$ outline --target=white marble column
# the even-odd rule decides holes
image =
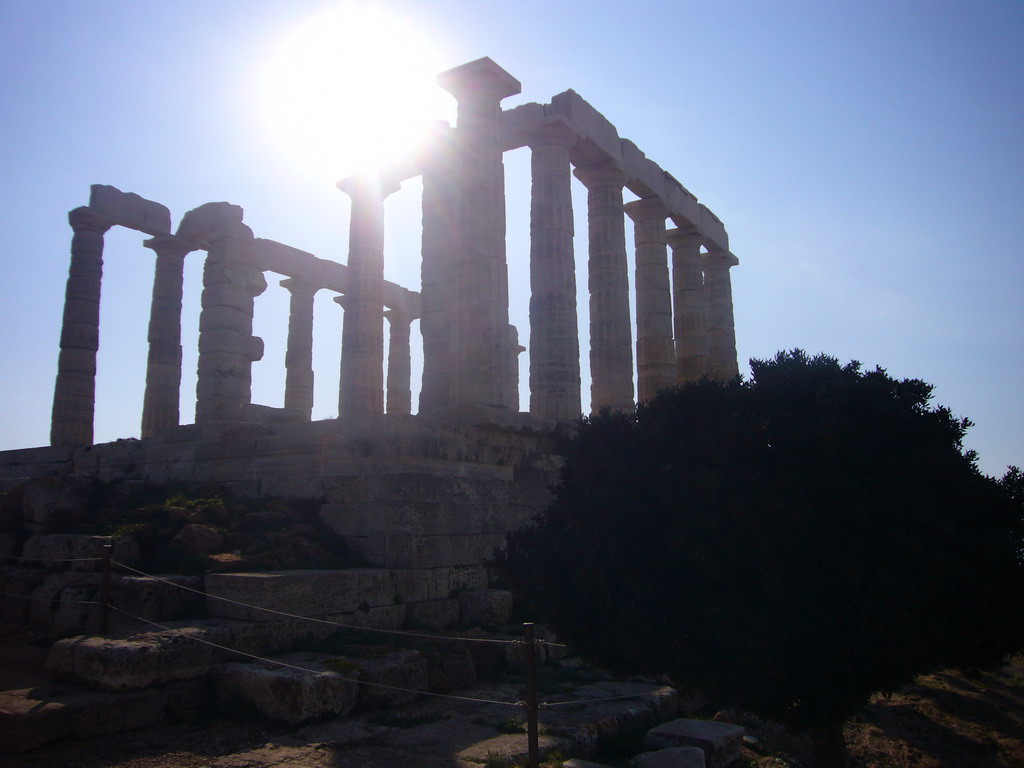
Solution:
[[[383,202],[386,196],[400,188],[398,183],[368,175],[361,175],[340,181],[337,186],[352,199],[348,262],[349,289],[345,296],[339,399],[339,417],[353,417],[384,412],[384,378],[383,373],[384,353],[383,314],[384,256],[384,217]]]
[[[244,421],[246,407],[251,403],[251,364],[263,358],[263,340],[252,335],[254,300],[268,287],[264,275],[252,262],[248,249],[253,239],[251,230],[240,221],[240,208],[237,221],[226,217],[232,214],[227,210],[222,226],[211,235],[206,246],[208,253],[204,266],[201,306],[196,409],[196,422]]]
[[[576,140],[576,134],[562,122],[554,122],[533,132],[529,140],[532,174],[530,272],[531,293],[529,307],[530,329],[530,413],[539,417],[560,421],[576,420],[581,414],[579,347],[573,241],[574,230],[571,191],[570,150]]]
[[[69,222],[73,230],[69,271],[67,282],[60,340],[60,349],[51,420],[51,445],[90,446],[93,441],[96,362],[99,337],[99,320],[104,234],[112,226],[111,222],[96,215],[88,207],[80,207],[69,212]]]
[[[390,414],[411,414],[411,323],[416,318],[413,314],[394,309],[384,311],[384,316],[388,319],[390,328],[388,354],[386,406],[386,412]]]
[[[623,207],[634,223],[637,338],[638,395],[640,403],[648,401],[660,390],[674,386],[676,382],[671,295],[665,236],[665,220],[668,214],[666,206],[655,197],[630,202]]]
[[[290,292],[290,307],[286,354],[285,358],[286,378],[284,404],[286,408],[298,410],[303,413],[306,420],[311,419],[314,390],[314,374],[312,362],[314,296],[318,289],[315,285],[296,278],[289,278],[279,282]]]
[[[452,353],[452,313],[455,291],[455,276],[457,196],[453,163],[455,156],[453,131],[447,123],[436,123],[430,145],[424,155],[424,168],[422,178],[422,245],[420,330],[423,344],[423,364],[422,385],[419,397],[419,412],[424,414],[447,408],[451,403],[453,370]]]
[[[677,384],[700,380],[707,372],[708,355],[707,312],[704,281],[700,253],[702,238],[697,232],[673,228],[666,233],[666,240],[672,251],[673,312],[674,322]]]
[[[513,406],[513,385],[509,375],[515,356],[508,337],[508,283],[505,238],[504,170],[499,125],[501,100],[522,90],[518,81],[486,57],[440,74],[437,81],[459,101],[456,133],[457,237],[452,322],[452,406],[470,417],[486,417],[489,412],[509,413]]]
[[[156,259],[148,333],[148,352],[146,380],[141,429],[141,437],[146,438],[156,435],[160,430],[178,425],[180,418],[180,390],[182,370],[181,324],[184,259],[196,247],[179,236],[164,234],[145,240],[144,245],[155,252]]]
[[[730,268],[738,263],[738,259],[727,251],[713,251],[702,255],[708,316],[708,334],[709,354],[708,375],[719,380],[730,380],[739,374],[736,344]]]
[[[634,404],[632,333],[630,317],[629,284],[622,191],[626,178],[624,173],[610,164],[579,166],[574,173],[588,189],[588,214],[589,248],[588,273],[590,328],[591,412],[598,413],[604,408],[616,411],[630,411]]]

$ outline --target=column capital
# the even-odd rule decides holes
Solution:
[[[68,214],[69,220],[69,224],[76,233],[82,231],[93,231],[102,234],[111,228],[115,223],[98,214],[86,205],[72,210]]]
[[[313,295],[319,290],[319,286],[299,278],[290,277],[279,281],[279,285],[285,288],[293,295],[300,294],[306,294]]]
[[[672,249],[691,247],[701,247],[704,243],[704,237],[692,228],[674,228],[666,231],[666,242]]]
[[[369,197],[382,201],[391,194],[399,190],[401,186],[401,182],[386,173],[360,173],[338,181],[336,185],[338,189],[347,194],[355,201],[359,198]]]
[[[177,235],[171,234],[162,234],[148,239],[143,242],[144,247],[154,250],[158,256],[166,254],[183,256],[190,252],[198,249],[198,247],[190,241]]]
[[[667,206],[657,197],[651,197],[641,199],[627,203],[623,206],[625,213],[635,222],[661,219],[662,220],[666,219],[670,212]]]
[[[739,260],[735,255],[728,251],[722,250],[713,250],[706,253],[701,254],[701,259],[705,268],[714,267],[728,269],[739,264]]]
[[[393,326],[400,325],[410,325],[418,316],[411,312],[398,309],[388,309],[383,312],[384,317],[388,319],[389,323]]]
[[[521,93],[522,88],[521,83],[487,56],[438,74],[436,80],[439,86],[453,95],[458,100],[475,93],[487,94],[498,100]]]
[[[571,148],[576,142],[578,137],[576,133],[562,117],[554,117],[529,133],[527,144],[532,149],[540,146],[553,145]]]
[[[594,164],[578,165],[574,171],[575,177],[589,189],[601,186],[615,186],[621,189],[627,180],[627,175],[611,161]]]

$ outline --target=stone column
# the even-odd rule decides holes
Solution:
[[[561,121],[537,129],[530,137],[532,177],[530,271],[531,293],[529,308],[530,328],[530,411],[533,415],[558,421],[576,420],[581,416],[579,347],[573,241],[574,229],[571,193],[570,149],[576,141],[576,134]]]
[[[338,187],[352,198],[348,266],[349,289],[345,297],[345,315],[343,327],[339,401],[339,417],[351,417],[384,412],[383,352],[384,348],[383,321],[384,247],[384,221],[383,202],[386,196],[400,188],[398,183],[366,175],[353,177],[338,182]]]
[[[630,318],[629,287],[622,191],[626,178],[624,172],[609,164],[577,167],[575,174],[588,189],[589,259],[588,263],[590,331],[591,413],[598,413],[603,407],[615,411],[630,411],[634,404],[632,333]]]
[[[99,333],[99,318],[104,234],[112,226],[111,222],[96,215],[88,207],[80,207],[69,212],[69,222],[74,232],[71,247],[71,258],[65,296],[58,365],[51,421],[51,445],[92,446],[95,405],[95,380]]]
[[[416,318],[413,314],[394,309],[383,312],[390,324],[387,377],[386,412],[390,414],[411,414],[411,351],[410,347],[411,323]]]
[[[714,379],[729,380],[738,375],[738,367],[731,282],[729,270],[738,263],[738,259],[728,251],[713,251],[702,255],[708,317],[708,338],[709,352],[708,375]]]
[[[671,229],[666,234],[666,240],[672,251],[673,302],[677,384],[696,381],[707,374],[708,347],[706,297],[700,253],[702,238],[694,231]]]
[[[439,74],[437,82],[458,100],[456,139],[457,227],[454,303],[452,313],[452,346],[453,352],[452,405],[470,417],[483,416],[488,412],[510,412],[513,406],[513,387],[509,375],[515,355],[508,337],[508,285],[505,237],[504,171],[499,126],[502,99],[520,92],[520,83],[487,57]]]
[[[286,378],[284,404],[286,408],[299,410],[303,413],[306,420],[310,420],[313,405],[314,377],[312,361],[314,296],[318,288],[308,282],[294,278],[288,278],[279,282],[290,292],[290,308],[286,354],[285,358]]]
[[[196,423],[223,421],[244,421],[246,408],[251,402],[251,365],[263,357],[263,340],[252,335],[254,299],[266,289],[267,284],[262,272],[250,261],[249,248],[253,239],[251,230],[241,222],[241,208],[215,203],[208,205],[223,208],[210,210],[220,219],[206,236],[205,247],[208,251],[203,274],[203,290],[201,303],[196,412]]]
[[[175,235],[165,234],[146,240],[143,245],[156,253],[156,260],[148,334],[149,345],[141,431],[142,438],[152,437],[165,428],[177,426],[180,420],[180,390],[182,370],[181,323],[184,257],[195,248],[191,243]]]
[[[646,402],[662,389],[674,386],[676,381],[671,298],[664,223],[669,211],[658,198],[645,198],[624,205],[626,213],[634,220],[637,339],[637,361],[639,401]]]
[[[429,413],[451,405],[452,383],[452,307],[454,302],[457,202],[453,163],[455,157],[452,131],[446,122],[435,125],[435,133],[430,147],[424,154],[424,168],[422,176],[422,243],[420,331],[423,345],[423,370],[419,404],[419,413]]]

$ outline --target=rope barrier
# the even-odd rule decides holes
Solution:
[[[362,680],[355,680],[351,678],[346,678],[357,684],[384,689],[429,696],[466,701],[474,703],[491,704],[514,707],[519,705],[514,702],[502,701],[410,689]],[[223,650],[231,653],[274,665],[322,676],[340,673],[333,673],[312,669],[270,658],[249,653],[193,636],[188,636],[191,640]],[[174,631],[171,627],[135,615],[116,607],[112,606],[113,610],[131,618],[167,631]]]
[[[0,597],[5,598],[17,599],[40,602],[49,603],[53,603],[53,598],[43,598],[24,595],[18,595],[7,593],[0,593]],[[101,601],[66,600],[61,599],[59,604],[101,605]]]
[[[51,562],[55,563],[70,562],[90,562],[99,561],[103,559],[102,557],[70,558],[45,558],[26,556],[0,556],[0,559],[9,560],[16,560],[24,562]]]
[[[125,569],[145,577],[177,587],[181,589],[238,606],[266,612],[288,618],[303,620],[348,629],[384,634],[436,640],[446,640],[506,645],[522,644],[522,640],[505,640],[490,638],[478,638],[436,635],[399,630],[392,630],[377,628],[363,627],[315,617],[309,617],[254,605],[212,594],[153,575],[119,562],[112,560],[111,564]]]

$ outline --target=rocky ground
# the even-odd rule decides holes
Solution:
[[[299,727],[277,726],[232,713],[197,717],[193,722],[168,724],[133,732],[53,744],[19,755],[0,756],[0,768],[321,768],[393,768],[413,766],[428,768],[465,768],[520,765],[526,749],[521,710],[509,705],[426,697],[400,708]],[[1015,658],[1001,668],[970,676],[948,671],[924,677],[889,697],[878,696],[847,725],[846,733],[854,768],[1024,768],[1024,656]],[[589,759],[621,767],[640,746],[630,724],[636,722],[641,698],[543,710],[542,747],[550,765],[592,747],[600,734],[600,751]],[[736,714],[730,718],[746,726],[749,737],[741,763],[752,768],[796,768],[810,765],[807,736]],[[45,684],[45,648],[9,638],[0,652],[0,690]],[[506,676],[458,693],[469,697],[512,703],[522,696],[522,681]],[[592,698],[631,691],[628,685],[580,681],[575,695]]]

